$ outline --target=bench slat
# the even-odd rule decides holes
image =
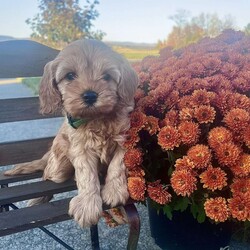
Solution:
[[[22,98],[4,99],[0,99],[0,123],[12,122],[29,120],[42,119],[53,117],[60,117],[63,115],[61,114],[46,115],[46,116],[39,114],[39,98],[37,97],[28,97],[26,98]]]
[[[0,189],[0,205],[4,205],[9,204],[16,202],[33,198],[36,198],[44,196],[51,196],[51,195],[63,192],[75,190],[76,186],[75,181],[71,180],[69,180],[63,183],[55,183],[51,181],[41,181],[33,183],[29,183],[21,185],[5,188]]]
[[[6,78],[27,77],[31,77],[42,76],[44,67],[46,63],[53,60],[57,55],[59,51],[46,46],[36,42],[28,40],[12,40],[10,41],[0,42],[0,78]]]
[[[0,172],[0,185],[4,185],[17,182],[29,180],[39,178],[41,178],[43,174],[43,172],[33,173],[35,174],[20,175],[10,176],[6,176],[5,177],[4,172]]]
[[[34,228],[59,222],[70,219],[68,212],[69,202],[71,198],[66,199],[43,204],[31,207],[24,208],[7,212],[0,213],[0,236],[3,236],[23,231]]]
[[[51,145],[54,138],[52,137],[48,137],[50,138],[43,138],[31,140],[12,142],[4,143],[0,143],[0,166],[4,166],[14,164],[21,163],[38,159],[42,157],[48,150]]]

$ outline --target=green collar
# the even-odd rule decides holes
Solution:
[[[68,122],[71,126],[72,127],[75,129],[76,129],[82,125],[84,124],[88,124],[86,123],[90,120],[89,119],[85,118],[80,119],[79,117],[79,119],[75,119],[73,118],[69,115],[67,115]]]

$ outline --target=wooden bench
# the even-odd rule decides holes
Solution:
[[[64,182],[66,183],[57,184],[50,181],[43,181],[39,179],[43,173],[38,173],[29,175],[11,176],[4,176],[2,171],[0,171],[0,236],[3,236],[35,228],[39,228],[68,249],[73,249],[59,238],[50,232],[43,226],[71,219],[67,212],[70,198],[64,198],[44,204],[31,207],[19,208],[14,203],[38,197],[51,195],[76,190],[76,183],[72,180]],[[35,42],[26,40],[11,40],[0,43],[0,78],[33,77],[42,76],[44,65],[55,58],[59,51],[53,49]],[[26,162],[41,158],[51,144],[54,137],[40,138],[18,141],[2,142],[0,137],[0,167],[14,164]],[[8,123],[33,120],[51,118],[56,116],[42,116],[38,113],[39,107],[39,101],[38,97],[29,97],[27,98],[5,99],[0,99],[0,123]],[[139,237],[140,225],[139,217],[136,208],[132,202],[128,202],[124,207],[128,217],[129,231],[127,249],[136,249]],[[97,225],[90,228],[91,236],[92,249],[99,249],[98,230]],[[105,205],[104,210],[109,209]]]

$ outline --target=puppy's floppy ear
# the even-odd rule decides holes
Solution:
[[[54,113],[61,108],[62,104],[61,95],[57,87],[57,84],[55,80],[55,72],[57,65],[58,64],[54,61],[50,61],[52,62],[47,63],[44,68],[44,72],[40,83],[39,95],[40,103],[40,111],[43,115],[44,114]]]
[[[120,71],[121,75],[120,80],[118,86],[118,94],[121,99],[126,105],[134,107],[134,96],[139,82],[138,77],[136,73],[132,68],[129,63],[126,62],[121,65]]]

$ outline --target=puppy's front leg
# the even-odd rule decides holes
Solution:
[[[72,162],[75,168],[75,176],[77,184],[78,190],[78,195],[70,201],[69,209],[69,213],[78,223],[82,227],[87,227],[97,223],[102,213],[102,200],[100,196],[100,184],[98,176],[97,168],[98,160],[96,156],[92,153],[88,153],[84,152],[84,155],[79,155],[73,158]]]
[[[119,146],[118,145],[115,151],[114,156],[111,161],[109,165],[106,180],[105,185],[102,190],[102,198],[104,202],[112,207],[114,207],[117,205],[121,204],[125,204],[129,196],[129,194],[127,188],[126,168],[123,161],[125,150]]]

